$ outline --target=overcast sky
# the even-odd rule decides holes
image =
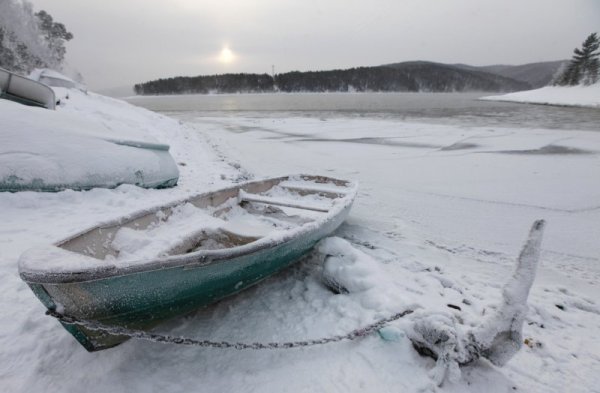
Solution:
[[[376,65],[412,60],[422,60],[479,65],[500,64],[516,64],[570,58],[572,51],[592,32],[600,30],[600,0],[281,0],[31,0],[36,10],[45,9],[58,21],[64,23],[75,37],[68,45],[67,59],[70,65],[80,71],[91,88],[96,89],[128,85],[162,77],[238,72],[271,73],[271,65],[278,72],[297,70],[318,70]]]

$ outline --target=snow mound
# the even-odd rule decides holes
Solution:
[[[377,262],[367,255],[354,248],[346,241],[340,238],[332,237],[322,240],[318,247],[318,252],[324,255],[323,280],[328,286],[339,293],[351,293],[364,292],[376,288],[382,283],[386,282],[384,274],[377,265]]]

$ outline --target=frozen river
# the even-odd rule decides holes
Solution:
[[[155,111],[162,112],[178,118],[191,119],[202,117],[300,117],[337,118],[341,117],[391,119],[466,126],[509,126],[529,128],[570,129],[600,131],[600,111],[591,108],[553,107],[538,105],[527,105],[505,102],[480,101],[476,98],[492,94],[478,93],[359,93],[355,94],[333,93],[283,93],[281,94],[233,94],[211,95],[141,96],[131,98],[127,101]]]

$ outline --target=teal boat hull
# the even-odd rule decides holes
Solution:
[[[92,276],[84,275],[79,279],[76,274],[71,277],[67,275],[51,276],[45,281],[43,275],[21,272],[21,276],[40,300],[48,309],[88,321],[96,321],[104,325],[138,329],[149,329],[167,320],[215,302],[249,287],[287,267],[309,252],[319,240],[327,236],[340,226],[347,216],[352,204],[350,199],[337,212],[322,223],[276,243],[257,247],[247,246],[236,254],[218,253],[214,255],[191,254],[178,264],[156,264],[147,269],[136,269],[115,274],[106,272]],[[129,337],[108,335],[71,324],[62,324],[88,351],[96,351],[112,347],[125,341]]]

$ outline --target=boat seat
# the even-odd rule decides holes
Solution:
[[[276,198],[267,197],[255,194],[248,193],[244,191],[240,190],[239,192],[238,199],[239,202],[251,202],[287,207],[297,209],[328,213],[329,208],[320,206],[302,204],[292,200],[274,199]]]
[[[283,182],[279,184],[282,188],[292,191],[297,192],[301,195],[314,194],[319,194],[331,199],[340,197],[341,196],[345,196],[348,192],[348,190],[340,187],[332,186],[324,186],[308,184],[304,184],[297,182],[291,182]]]

